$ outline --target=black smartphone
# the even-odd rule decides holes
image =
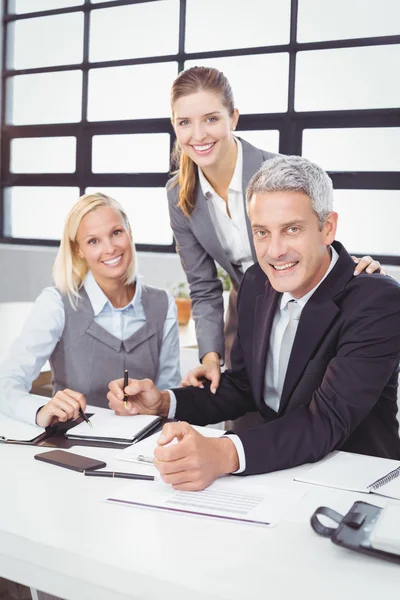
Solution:
[[[94,470],[105,467],[106,463],[103,461],[60,450],[53,450],[50,451],[34,455],[34,458],[38,460],[66,468],[77,471],[82,472],[89,470]]]

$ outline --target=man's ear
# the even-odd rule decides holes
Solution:
[[[235,130],[239,119],[239,110],[236,108],[235,108],[233,113],[232,120],[232,130]]]
[[[335,238],[337,229],[338,217],[338,213],[331,211],[327,216],[324,224],[323,229],[325,239],[324,240],[326,246],[331,245]]]

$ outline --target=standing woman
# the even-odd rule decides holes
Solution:
[[[65,421],[79,416],[79,408],[85,409],[86,403],[108,408],[107,394],[109,382],[123,375],[125,368],[135,378],[154,378],[162,388],[176,387],[180,382],[179,361],[179,343],[175,304],[173,298],[163,290],[143,285],[136,276],[135,250],[129,222],[126,214],[118,202],[100,193],[83,195],[72,209],[67,217],[59,250],[53,268],[54,287],[46,288],[37,299],[20,335],[12,346],[9,357],[0,368],[0,411],[14,418],[45,427],[57,421]],[[51,365],[53,389],[53,398],[43,406],[43,397],[31,395],[29,392],[43,365],[48,359]]]
[[[230,84],[222,72],[209,67],[194,67],[180,73],[173,83],[171,95],[172,123],[177,137],[174,158],[179,169],[167,185],[170,218],[178,252],[189,283],[201,365],[190,372],[184,379],[183,385],[201,385],[201,377],[211,380],[211,390],[216,390],[219,384],[221,363],[225,360],[229,367],[229,356],[237,325],[236,302],[237,291],[244,272],[256,259],[251,230],[245,206],[245,190],[250,179],[264,161],[273,158],[274,154],[257,148],[233,134],[239,118]],[[224,319],[222,285],[217,276],[215,261],[226,270],[232,281],[226,325]],[[357,266],[357,273],[369,266],[368,273],[380,267],[366,256]],[[240,420],[243,427],[255,425],[254,415],[247,415]]]

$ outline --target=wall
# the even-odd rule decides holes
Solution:
[[[33,301],[44,287],[51,285],[51,269],[57,249],[31,246],[0,245],[0,302],[13,301]],[[178,257],[173,254],[138,253],[138,259],[139,271],[147,284],[169,289],[178,282],[186,280]],[[390,267],[387,271],[400,282],[400,267]]]
[[[32,246],[0,245],[0,302],[15,301],[33,301],[43,288],[52,284],[51,275],[51,268],[58,248],[38,247]],[[186,280],[178,256],[173,254],[138,253],[138,260],[139,273],[144,276],[145,283],[168,289],[178,282]]]

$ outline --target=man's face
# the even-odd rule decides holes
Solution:
[[[273,288],[279,292],[289,292],[296,298],[300,298],[314,288],[326,273],[330,263],[329,245],[334,241],[337,223],[337,213],[330,212],[321,230],[317,216],[312,211],[310,197],[300,192],[280,191],[278,192],[266,192],[254,195],[249,205],[249,216],[252,226],[255,248],[259,264],[268,277]]]

